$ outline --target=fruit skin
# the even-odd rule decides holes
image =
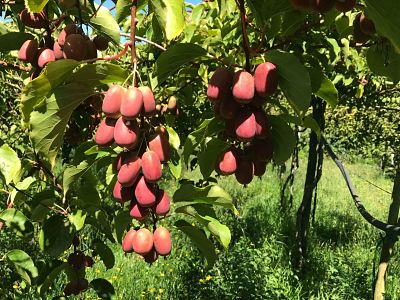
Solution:
[[[77,34],[73,33],[74,34],[70,34],[65,38],[65,42],[63,46],[64,56],[64,58],[69,59],[73,59],[79,61],[81,61],[86,58],[87,54],[87,41],[81,34]]]
[[[155,114],[156,110],[156,104],[153,92],[152,91],[149,87],[145,86],[143,86],[138,88],[140,91],[142,95],[143,105],[143,114],[146,116],[150,116]]]
[[[234,121],[235,123],[235,131],[237,138],[241,141],[248,141],[252,140],[255,135],[256,131],[256,122],[255,115],[249,110],[243,110],[239,112]]]
[[[167,108],[167,110],[171,112],[175,112],[177,109],[177,98],[175,96],[171,96],[168,101]]]
[[[92,40],[87,40],[86,42],[87,46],[87,50],[85,59],[93,59],[97,58],[97,50],[95,45]]]
[[[143,207],[134,200],[131,203],[130,212],[130,216],[135,219],[139,221],[141,221],[145,219],[148,215],[149,214],[149,210],[148,209]]]
[[[266,170],[266,166],[267,164],[268,163],[256,160],[254,162],[253,160],[254,172],[254,176],[258,176],[259,177],[263,176]]]
[[[64,54],[62,49],[60,45],[59,46],[58,42],[54,42],[53,47],[53,49],[56,60],[59,60],[64,58]]]
[[[154,247],[158,254],[162,256],[166,256],[166,255],[170,254],[172,247],[172,242],[170,233],[166,228],[162,227],[158,227],[154,232],[153,237],[154,243]]]
[[[78,295],[80,293],[80,289],[79,286],[78,281],[75,280],[70,282],[64,287],[64,294],[67,296],[73,295],[71,294]]]
[[[366,42],[370,39],[370,36],[364,33],[361,29],[360,21],[361,15],[361,13],[355,17],[355,18],[353,22],[353,37],[355,42],[358,43],[362,44]]]
[[[143,105],[143,96],[141,92],[138,88],[134,87],[129,87],[126,91],[122,99],[121,100],[121,105],[120,109],[122,116],[126,119],[135,119],[140,113],[142,109]]]
[[[136,230],[132,229],[130,229],[125,236],[122,241],[122,248],[125,253],[129,253],[133,252],[133,247],[132,242],[135,235],[136,234]]]
[[[365,12],[362,12],[360,18],[360,28],[363,33],[367,35],[374,35],[376,32],[375,26],[372,20],[368,19],[364,13]]]
[[[129,187],[122,187],[122,185],[117,181],[116,180],[113,191],[113,196],[118,202],[123,203],[127,201],[132,200],[134,197],[134,188],[133,186]]]
[[[135,196],[138,203],[140,205],[143,207],[149,207],[153,206],[156,202],[156,198],[157,194],[156,188],[153,184],[149,183],[145,180],[144,176],[141,176],[137,183],[135,187]]]
[[[352,10],[355,7],[356,3],[357,0],[341,0],[343,1],[336,0],[335,2],[335,6],[338,11],[345,13]]]
[[[252,160],[247,157],[241,157],[239,160],[235,174],[236,180],[240,183],[244,185],[248,184],[252,181],[254,173],[254,166]]]
[[[261,139],[253,141],[251,146],[252,148],[255,159],[264,162],[268,162],[272,159],[273,155],[273,146],[272,139],[271,135],[266,138],[268,139],[261,140]]]
[[[83,34],[83,33],[82,29],[78,28],[75,24],[68,24],[63,28],[58,36],[58,37],[57,41],[60,46],[64,46],[67,36],[71,34]]]
[[[265,62],[257,66],[254,76],[255,89],[258,94],[262,97],[267,97],[265,96],[272,95],[276,90],[278,85],[279,77],[277,69],[275,65],[269,62]]]
[[[67,260],[68,264],[74,268],[74,269],[78,270],[84,267],[85,260],[85,256],[81,251],[77,251],[73,253],[72,253],[69,255]]]
[[[104,147],[112,145],[114,141],[114,132],[116,123],[114,119],[108,118],[104,118],[101,122],[97,130],[95,137],[95,141],[97,145]]]
[[[156,214],[161,216],[165,215],[169,212],[170,208],[170,200],[168,195],[166,191],[162,190],[159,190],[156,203],[152,209]]]
[[[132,155],[129,159],[122,164],[117,176],[118,182],[124,187],[133,186],[135,183],[140,173],[141,167],[141,159],[135,155]]]
[[[18,59],[25,62],[29,62],[32,63],[36,57],[38,52],[38,44],[36,40],[28,40],[26,41],[25,41],[18,52]]]
[[[56,60],[55,55],[53,50],[49,49],[45,49],[39,54],[38,61],[38,65],[40,68],[44,68],[49,62],[52,62]]]
[[[152,136],[149,140],[148,145],[150,150],[155,152],[159,158],[162,163],[165,163],[169,161],[171,156],[171,150],[169,142],[168,133],[165,128],[161,128],[159,132]]]
[[[145,228],[142,228],[138,230],[133,238],[132,242],[133,246],[133,250],[137,253],[143,255],[145,255],[151,251],[153,247],[153,235],[149,230]]]
[[[228,120],[231,119],[233,119],[237,114],[240,109],[240,105],[231,97],[227,97],[220,101],[219,112],[221,117]]]
[[[216,69],[216,70],[209,81],[208,85],[207,94],[209,101],[219,101],[229,96],[231,87],[233,82],[233,77],[231,72],[225,68],[221,67]]]
[[[47,27],[49,23],[45,13],[43,11],[39,13],[29,13],[27,9],[25,8],[26,9],[22,10],[19,16],[21,21],[25,26],[36,29],[41,29]]]
[[[160,160],[156,152],[150,150],[145,152],[142,156],[142,169],[143,175],[147,182],[153,183],[157,181],[161,178],[162,174],[162,168]]]
[[[143,256],[144,260],[148,263],[153,263],[158,259],[158,255],[156,251],[153,247],[149,253]]]
[[[115,85],[110,86],[105,95],[102,105],[102,110],[108,117],[115,118],[119,118],[120,114],[120,110],[122,98],[123,98],[126,92],[126,89],[121,86],[115,84]]]
[[[229,149],[222,153],[218,161],[217,162],[217,172],[220,174],[225,175],[229,175],[234,174],[237,168],[238,158],[238,150],[233,147]]]
[[[320,13],[326,13],[333,8],[335,4],[335,0],[310,0],[310,5],[312,9]]]
[[[305,9],[309,9],[310,7],[310,0],[291,0],[291,2],[295,9],[303,10]]]
[[[138,144],[139,129],[136,123],[135,122],[124,120],[121,116],[117,121],[115,125],[114,134],[114,139],[116,143],[117,144],[122,147],[128,148],[129,149],[134,147]]]
[[[258,138],[266,138],[269,134],[270,136],[270,126],[267,115],[266,114],[263,109],[259,109],[253,111],[255,117],[256,127],[255,136]]]
[[[109,44],[108,39],[101,35],[98,35],[93,38],[93,41],[96,47],[99,51],[103,51],[107,49],[108,47],[108,42]]]
[[[232,90],[232,94],[235,100],[240,103],[246,104],[251,102],[254,96],[255,86],[254,80],[253,76],[249,73],[245,71],[239,71],[235,73],[233,86]]]
[[[260,108],[267,102],[267,98],[263,97],[260,96],[256,93],[251,103],[249,104],[253,107],[256,108]]]

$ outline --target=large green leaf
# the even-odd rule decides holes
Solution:
[[[168,40],[171,40],[180,35],[184,28],[185,24],[185,9],[183,0],[150,0],[149,2],[152,10],[155,14],[158,22],[163,30],[165,35]]]
[[[7,258],[9,262],[13,265],[17,272],[22,278],[23,280],[29,284],[31,284],[31,278],[36,278],[38,275],[38,271],[31,258],[27,253],[21,250],[15,249],[6,253],[5,257]]]
[[[383,47],[374,45],[376,46],[371,46],[368,50],[366,55],[369,68],[376,74],[381,76],[385,76],[391,79],[395,83],[400,82],[400,55],[395,52],[393,48],[389,47]]]
[[[51,90],[54,89],[62,83],[72,72],[79,64],[79,62],[72,60],[64,59],[48,64],[42,73],[35,79],[29,82],[25,87],[22,92],[21,99],[21,108],[24,122],[29,122],[30,116],[31,113],[38,104],[42,103]]]
[[[187,43],[180,43],[174,45],[170,47],[164,52],[159,56],[156,62],[156,75],[158,79],[158,83],[159,85],[164,82],[167,78],[176,72],[180,67],[196,58],[207,55],[207,52],[203,48],[195,44]]]
[[[313,68],[309,68],[309,72],[311,79],[312,90],[314,94],[324,100],[333,108],[335,108],[338,102],[338,92],[335,86],[329,78],[319,70]]]
[[[296,144],[296,141],[294,133],[292,129],[285,120],[277,116],[268,116],[272,127],[273,151],[273,157],[276,164],[280,164],[284,163],[288,159],[289,159],[292,154]]]
[[[95,16],[91,19],[90,23],[93,27],[104,35],[108,36],[110,39],[119,44],[120,40],[120,33],[118,24],[112,15],[109,9],[103,6],[97,11],[97,12]]]
[[[21,211],[17,210],[14,208],[9,208],[0,213],[0,219],[4,221],[9,228],[17,232],[19,235],[24,236],[32,235],[34,228],[32,224],[28,219]]]
[[[42,11],[49,0],[25,0],[25,4],[29,11],[31,12],[38,13]]]
[[[268,52],[267,53],[267,60],[270,61],[276,65],[279,75],[279,86],[283,91],[289,103],[298,114],[304,114],[310,105],[311,95],[311,82],[309,73],[306,67],[301,64],[297,57],[293,54],[284,52],[277,50],[273,50]]]
[[[215,263],[217,256],[216,257],[215,247],[213,243],[207,238],[204,232],[194,226],[183,220],[178,220],[174,225],[180,230],[188,236],[195,245],[200,251],[202,255],[206,258],[208,266],[211,267]]]
[[[196,187],[191,184],[187,183],[180,186],[180,188],[176,190],[173,196],[173,200],[177,207],[189,206],[197,203],[201,203],[220,206],[230,209],[236,214],[239,214],[232,202],[232,198],[227,192],[217,185],[210,185],[206,187],[202,188]]]
[[[224,150],[229,149],[230,143],[221,140],[217,138],[213,138],[207,142],[204,148],[198,155],[198,160],[201,172],[205,180],[210,177],[215,168],[216,162],[218,158]]]
[[[102,278],[96,278],[90,282],[90,286],[95,290],[100,299],[109,300],[116,299],[115,289],[114,288],[110,282]]]
[[[13,50],[19,50],[22,45],[26,40],[35,38],[31,35],[32,34],[21,32],[8,32],[8,33],[1,35],[0,36],[0,52],[6,53]]]
[[[99,255],[101,259],[105,265],[107,269],[112,269],[115,263],[115,259],[114,255],[112,251],[106,244],[99,240],[96,240],[93,245],[92,248],[93,246],[94,255]]]
[[[68,214],[68,218],[70,222],[75,228],[76,231],[78,231],[82,229],[84,227],[87,214],[81,210],[77,210]]]
[[[99,84],[120,83],[124,82],[128,76],[129,72],[118,65],[109,63],[99,63],[95,64],[89,64],[84,66],[75,72],[72,77],[71,81],[89,86],[94,87],[98,86]]]
[[[68,221],[68,219],[60,215],[54,215],[45,221],[40,231],[39,238],[39,244],[40,248],[48,254],[52,256],[57,257],[64,251],[68,249],[71,245],[73,237],[73,228]]]
[[[21,163],[17,153],[6,144],[5,144],[0,147],[0,172],[3,177],[4,177],[6,184],[8,184],[13,181],[18,183],[19,179],[19,173],[21,169]]]
[[[115,13],[115,18],[118,23],[124,22],[129,15],[130,17],[131,12],[132,0],[118,0],[116,4]],[[139,10],[143,8],[147,5],[148,0],[139,0],[137,4],[137,9]]]
[[[62,272],[63,271],[69,267],[68,263],[61,263],[53,268],[47,275],[45,279],[41,285],[40,284],[39,292],[41,295],[45,295],[43,294],[46,293],[55,280]],[[42,274],[39,275],[42,276]]]
[[[378,33],[388,38],[397,50],[397,52],[400,52],[400,25],[399,20],[400,2],[391,0],[365,0],[367,17],[372,19],[374,23]]]

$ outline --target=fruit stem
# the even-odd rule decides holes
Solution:
[[[241,25],[243,41],[243,46],[245,54],[246,60],[246,71],[250,72],[251,71],[250,58],[250,47],[249,40],[247,32],[246,12],[245,9],[244,0],[236,0],[236,5],[237,3],[240,13]]]
[[[135,42],[136,32],[136,25],[137,21],[136,17],[137,7],[137,0],[133,0],[132,2],[131,13],[131,22],[130,31],[131,51],[131,63],[133,67],[133,77],[132,86],[136,86],[137,82],[136,81],[137,59]]]

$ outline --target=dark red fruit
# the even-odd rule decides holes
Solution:
[[[77,280],[74,280],[70,282],[64,287],[64,294],[67,296],[74,295],[78,295],[80,292],[80,288]]]
[[[129,253],[133,252],[133,239],[136,233],[136,230],[132,229],[130,229],[126,234],[122,241],[122,248],[124,252]]]
[[[131,155],[122,165],[118,173],[118,182],[124,187],[133,186],[135,183],[140,173],[141,167],[141,159],[135,155]]]
[[[124,96],[121,101],[121,108],[120,108],[122,116],[126,119],[134,119],[138,116],[142,109],[143,105],[143,96],[141,92],[138,88],[134,87],[129,87],[131,88],[128,88],[124,95]]]
[[[93,38],[93,41],[96,47],[99,51],[103,51],[107,49],[108,47],[108,42],[107,38],[101,35],[100,35]]]
[[[153,92],[152,91],[149,87],[145,86],[141,87],[139,87],[139,89],[143,97],[143,112],[145,116],[150,116],[156,113],[156,104]]]
[[[235,120],[233,119],[229,120],[225,120],[225,130],[224,132],[226,136],[227,137],[231,138],[236,139],[235,124]]]
[[[159,180],[161,178],[162,174],[162,168],[161,164],[160,159],[156,153],[156,152],[149,150],[142,155],[142,170],[144,178],[149,182],[155,182]]]
[[[117,145],[130,149],[136,146],[138,142],[139,130],[139,129],[136,123],[132,121],[124,120],[121,116],[117,121],[115,125],[114,134],[114,139]]]
[[[116,122],[114,119],[108,118],[104,118],[101,122],[97,130],[95,137],[95,141],[97,145],[105,147],[108,146],[112,145],[114,141],[114,133]]]
[[[335,4],[335,0],[310,0],[310,2],[311,8],[320,13],[326,13],[331,10],[334,6]]]
[[[303,10],[304,9],[309,9],[310,7],[310,0],[291,0],[291,2],[295,9]]]
[[[158,259],[158,255],[156,251],[153,247],[149,253],[143,256],[144,260],[148,263],[153,263]]]
[[[356,3],[357,0],[336,0],[335,2],[335,6],[338,11],[345,13],[352,10],[355,7]]]
[[[81,251],[77,251],[73,253],[71,253],[68,257],[68,264],[74,268],[75,269],[80,269],[84,266],[85,262],[85,256]]]
[[[172,247],[172,242],[170,233],[167,229],[163,227],[158,227],[154,232],[153,237],[154,243],[154,247],[157,253],[162,256],[166,256],[166,255],[170,254]]]
[[[38,65],[40,68],[44,68],[49,62],[52,62],[56,60],[55,55],[53,50],[49,49],[45,49],[39,54],[38,61]]]
[[[231,97],[227,97],[220,101],[220,111],[219,111],[222,118],[227,119],[233,119],[237,114],[240,109],[240,105]]]
[[[135,219],[139,221],[141,221],[145,219],[149,213],[149,209],[147,208],[145,208],[140,205],[134,200],[132,200],[130,210],[130,216]]]
[[[117,180],[116,182],[113,191],[113,196],[118,202],[123,203],[127,201],[132,200],[134,197],[134,190],[135,190],[133,186],[129,187],[122,187],[122,186]]]
[[[126,92],[126,89],[121,86],[117,85],[112,85],[107,91],[104,98],[102,105],[102,110],[108,117],[115,118],[119,118],[120,114],[120,110],[122,98],[123,98]]]
[[[272,95],[276,91],[278,84],[279,78],[276,66],[270,62],[266,62],[259,65],[258,66],[255,71],[254,77],[255,89],[258,94],[262,97],[267,97],[265,96]]]
[[[255,135],[256,131],[256,124],[255,115],[249,110],[241,110],[235,118],[235,131],[237,138],[241,141],[248,141],[252,140]]]
[[[217,172],[224,175],[229,175],[234,174],[237,168],[238,158],[238,153],[237,149],[233,148],[231,148],[224,152],[223,152],[221,156],[217,162]]]
[[[93,59],[97,58],[97,50],[95,45],[92,40],[88,40],[86,41],[87,47],[87,51],[85,59]]]
[[[239,160],[235,174],[236,180],[240,183],[244,185],[248,184],[252,181],[254,173],[254,166],[252,160],[247,157],[241,157]]]
[[[138,230],[133,238],[133,250],[137,253],[142,255],[146,255],[147,254],[152,250],[153,246],[153,235],[149,230],[145,228],[142,228]]]
[[[169,212],[170,208],[170,200],[168,195],[166,191],[162,190],[159,190],[155,206],[153,207],[153,211],[158,215],[162,216],[167,214]]]
[[[85,267],[92,267],[94,263],[93,258],[89,256],[85,256],[85,258],[84,263]]]
[[[140,205],[144,207],[148,207],[153,206],[156,202],[156,197],[157,193],[156,188],[153,184],[149,183],[145,180],[144,176],[141,176],[135,187],[135,196],[138,203]]]
[[[32,63],[35,59],[37,57],[38,49],[38,44],[36,40],[28,40],[24,42],[20,49],[18,53],[18,59],[25,62],[29,62]]]
[[[59,60],[64,58],[64,54],[62,49],[60,45],[59,46],[58,42],[54,42],[53,47],[53,49],[56,60]]]
[[[251,103],[249,104],[253,107],[258,108],[262,108],[265,103],[267,102],[267,98],[266,97],[262,97],[260,96],[256,93]]]
[[[64,54],[64,58],[69,59],[73,59],[79,61],[81,61],[86,58],[87,54],[87,40],[80,34],[69,34],[66,38],[63,47]]]
[[[43,11],[39,13],[29,13],[27,9],[25,9],[21,11],[20,15],[20,19],[23,24],[28,27],[37,29],[41,29],[46,27],[49,23],[45,13]]]
[[[82,292],[86,290],[87,290],[88,286],[88,281],[86,279],[82,278],[80,279],[78,279],[78,285],[80,292]]]
[[[208,84],[207,95],[209,100],[214,101],[219,101],[228,97],[229,97],[233,79],[232,73],[226,68],[221,67],[216,69]]]
[[[164,163],[168,162],[171,156],[171,149],[169,144],[169,140],[168,133],[165,128],[161,128],[156,134],[149,139],[148,145],[150,150],[155,152],[159,158],[162,163]]]
[[[267,164],[268,163],[256,160],[254,162],[253,160],[254,170],[254,176],[258,176],[259,177],[263,176],[266,170],[266,166]]]
[[[361,15],[361,13],[355,17],[353,24],[353,37],[355,42],[358,43],[362,44],[366,42],[370,39],[370,36],[364,33],[361,29],[360,21]]]
[[[253,76],[249,73],[245,71],[239,71],[235,73],[233,86],[232,91],[233,96],[236,101],[240,103],[246,104],[251,102],[254,96],[255,86],[254,80]]]
[[[63,28],[58,36],[58,37],[57,41],[60,46],[64,46],[67,36],[71,34],[83,34],[83,33],[82,29],[78,28],[75,24],[69,24]]]
[[[270,136],[270,126],[267,115],[266,114],[263,109],[257,109],[259,110],[254,110],[254,114],[256,123],[256,127],[255,136],[258,138],[266,138],[269,134]]]
[[[256,140],[255,139],[252,143],[252,147],[254,152],[254,155],[255,159],[260,160],[258,161],[268,162],[272,159],[273,155],[273,149],[272,138],[270,134],[266,139],[260,140],[262,139]]]
[[[363,33],[367,35],[374,35],[376,32],[375,26],[372,20],[368,19],[364,13],[361,13],[360,20],[360,28]]]

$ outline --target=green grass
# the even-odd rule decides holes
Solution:
[[[295,200],[292,210],[282,211],[280,204],[280,180],[271,166],[262,180],[256,179],[246,188],[239,186],[232,177],[220,179],[220,183],[233,197],[241,214],[238,218],[225,211],[218,211],[222,220],[232,230],[232,242],[228,251],[219,248],[218,260],[213,268],[207,270],[205,260],[199,256],[198,252],[180,232],[173,230],[174,240],[174,249],[172,255],[165,259],[159,259],[155,264],[148,266],[136,255],[124,256],[118,245],[112,245],[116,261],[114,269],[106,270],[102,262],[97,262],[88,272],[88,278],[101,277],[110,280],[116,289],[117,299],[367,299],[371,298],[373,262],[377,244],[380,238],[380,232],[364,221],[355,208],[344,181],[335,165],[326,158],[322,178],[318,188],[318,197],[315,222],[311,227],[307,271],[305,277],[299,278],[291,266],[291,254],[293,247],[295,213],[301,199],[305,176],[305,159],[301,159],[302,164],[296,176],[294,187]],[[358,162],[346,164],[355,185],[368,210],[385,221],[390,203],[390,195],[374,187],[359,177],[365,178],[386,190],[391,191],[392,185],[390,180],[382,176],[379,169],[373,166]],[[399,255],[395,254],[391,261],[387,287],[386,299],[400,299],[399,283],[400,273]],[[94,292],[87,292],[83,299],[96,299]],[[62,288],[60,283],[53,290],[54,295],[59,294]]]

